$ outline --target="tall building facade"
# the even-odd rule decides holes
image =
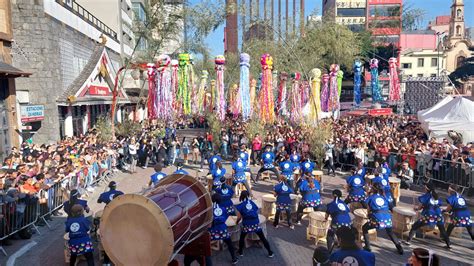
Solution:
[[[463,0],[453,0],[451,7],[451,15],[448,35],[445,39],[444,45],[445,49],[444,53],[445,65],[445,69],[448,73],[452,72],[463,63],[464,59],[465,59],[471,55],[469,48],[473,45],[470,41],[466,36],[465,31],[464,4]]]
[[[382,45],[387,44],[392,44],[396,47],[400,47],[400,37],[402,29],[402,0],[368,0],[367,5],[367,29],[371,31],[373,37],[375,42]]]
[[[367,0],[323,0],[323,17],[326,19],[330,19],[334,21],[339,24],[346,25],[353,31],[355,32],[364,30],[366,28],[367,4]]]

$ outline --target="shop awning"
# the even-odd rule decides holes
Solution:
[[[28,73],[21,70],[11,65],[4,62],[0,61],[0,77],[7,78],[27,77],[31,75],[31,73]]]

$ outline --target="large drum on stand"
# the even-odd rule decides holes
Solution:
[[[106,206],[102,215],[100,228],[102,244],[107,254],[115,265],[167,265],[179,251],[198,238],[206,232],[212,221],[212,205],[210,196],[206,188],[196,179],[187,175],[173,174],[162,179],[157,187],[143,195],[133,194],[127,194],[119,196]]]

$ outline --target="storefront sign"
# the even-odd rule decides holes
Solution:
[[[89,93],[90,95],[99,96],[106,96],[110,95],[110,92],[108,88],[109,87],[105,87],[92,85],[90,86],[89,87]]]
[[[379,109],[370,109],[368,113],[370,114],[368,115],[374,116],[387,115],[391,115],[393,111],[392,110],[391,108],[381,108]]]
[[[21,106],[21,121],[22,123],[38,121],[44,120],[44,105],[27,105],[25,106]]]
[[[338,0],[336,3],[336,7],[339,8],[365,8],[366,6],[366,1],[364,0]]]
[[[366,17],[338,17],[337,16],[336,21],[338,24],[347,25],[361,24],[365,24],[366,19],[364,18]]]

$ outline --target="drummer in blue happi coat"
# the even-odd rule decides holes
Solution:
[[[289,184],[286,177],[284,175],[280,175],[279,180],[281,182],[274,186],[274,193],[276,197],[276,210],[275,217],[273,225],[277,228],[279,223],[281,211],[285,211],[286,213],[288,226],[292,229],[295,229],[291,222],[291,204],[292,202],[290,196],[293,192],[292,188]]]
[[[222,160],[222,159],[218,153],[216,153],[208,159],[209,169],[209,173],[207,174],[211,174],[213,170],[215,170],[217,161],[218,162],[221,162]]]
[[[274,254],[270,247],[270,245],[263,232],[260,226],[260,222],[258,214],[258,208],[256,204],[249,198],[250,194],[246,191],[243,191],[240,196],[240,204],[236,205],[236,208],[238,212],[237,225],[242,219],[241,233],[239,241],[239,247],[238,254],[243,257],[243,250],[246,237],[248,233],[256,233],[266,249],[268,253],[268,257],[274,257]]]
[[[83,216],[84,208],[81,204],[74,204],[70,210],[70,215],[67,219],[65,223],[66,233],[68,233],[69,238],[68,242],[68,246],[70,253],[70,265],[75,265],[76,260],[78,256],[82,255],[86,258],[88,266],[94,266],[93,249],[93,244],[88,232],[91,227],[91,222]]]
[[[228,214],[222,206],[222,198],[220,194],[216,193],[212,195],[213,209],[213,217],[212,226],[208,229],[211,236],[211,240],[215,241],[216,240],[222,240],[227,246],[232,259],[232,264],[236,264],[238,261],[237,257],[235,253],[234,247],[230,238],[230,235],[227,228],[226,221],[228,218]]]
[[[331,225],[328,231],[327,236],[327,246],[330,253],[334,246],[336,230],[341,227],[352,227],[352,221],[350,215],[349,216],[350,211],[348,207],[341,198],[342,198],[342,193],[339,189],[332,190],[333,201],[327,204],[326,215],[326,221],[330,215],[331,219]]]
[[[168,175],[162,172],[162,165],[158,163],[154,167],[155,173],[150,176],[150,180],[148,184],[149,187],[153,185],[154,186],[156,186],[159,182],[161,180]]]
[[[392,228],[392,215],[390,211],[388,199],[385,196],[384,187],[380,183],[376,183],[372,189],[372,195],[370,195],[366,201],[368,208],[368,217],[369,221],[364,224],[362,228],[364,241],[365,243],[364,249],[371,252],[370,241],[368,231],[372,229],[384,229],[391,240],[395,245],[399,254],[403,255],[403,249],[400,243],[393,233]]]
[[[226,169],[222,166],[222,162],[218,161],[214,170],[211,171],[211,173],[213,180],[213,186],[220,186],[221,184],[221,178],[225,178],[223,179],[225,180]]]
[[[446,199],[448,206],[445,212],[451,213],[451,222],[448,226],[446,236],[449,242],[449,237],[452,231],[456,227],[465,227],[469,234],[472,240],[474,240],[474,237],[472,229],[472,225],[473,221],[471,219],[471,214],[466,202],[465,198],[460,194],[461,190],[457,185],[451,184],[448,189],[448,193],[451,195]]]
[[[279,164],[279,168],[281,172],[281,173],[286,179],[289,186],[294,190],[294,173],[295,167],[296,165],[290,160],[288,155],[285,156],[285,161],[284,161]]]
[[[297,151],[296,149],[293,149],[291,153],[290,158],[291,161],[294,165],[295,170],[301,168],[300,164],[301,160],[301,156]]]
[[[264,152],[261,157],[261,162],[262,160],[263,165],[259,170],[256,177],[255,182],[259,182],[258,181],[262,173],[266,171],[270,171],[274,173],[278,178],[279,174],[279,173],[274,164],[276,156],[275,155],[272,151],[272,147],[271,145],[267,145]]]
[[[307,172],[303,177],[301,182],[299,188],[302,194],[302,198],[299,204],[297,211],[297,218],[296,223],[301,226],[301,222],[302,214],[304,209],[310,207],[315,211],[320,209],[322,203],[320,193],[321,188],[320,184],[317,180],[313,178],[311,174]]]
[[[232,198],[234,194],[234,189],[230,186],[225,183],[225,178],[222,178],[220,183],[222,184],[214,188],[215,193],[219,194],[221,197],[221,201],[220,206],[224,209],[225,209],[228,215],[235,215],[235,209],[232,200]]]
[[[418,197],[419,204],[413,208],[416,210],[421,210],[421,218],[413,224],[411,230],[410,230],[408,239],[404,243],[408,245],[415,235],[416,231],[420,228],[424,226],[437,226],[440,232],[440,237],[445,240],[448,248],[450,247],[449,239],[446,237],[446,233],[445,229],[443,216],[440,207],[442,205],[442,201],[439,197],[435,190],[435,186],[431,183],[425,183],[425,194]]]
[[[365,201],[367,197],[366,192],[364,188],[365,184],[365,179],[360,175],[359,175],[357,169],[354,174],[350,176],[346,179],[346,187],[348,192],[348,196],[346,197],[345,202],[346,204],[355,203],[359,203],[365,208],[367,208]]]
[[[233,158],[236,160],[232,163],[233,175],[233,187],[235,188],[236,185],[240,183],[244,185],[246,189],[250,192],[251,190],[246,175],[246,170],[247,166],[237,155]]]
[[[190,174],[182,168],[184,167],[183,163],[180,162],[179,164],[178,162],[177,169],[173,174],[177,174],[188,175]]]
[[[97,201],[97,203],[103,203],[108,204],[116,197],[124,194],[123,192],[116,189],[117,187],[117,185],[115,181],[111,181],[108,186],[109,187],[109,191],[108,191],[101,193]]]
[[[250,176],[253,181],[253,176],[251,170],[249,166],[249,160],[250,156],[248,152],[245,144],[242,144],[238,155],[239,157],[242,161],[246,167],[245,172],[251,173],[250,174]]]
[[[391,189],[388,178],[389,177],[385,175],[380,172],[375,171],[375,178],[373,178],[372,183],[373,186],[377,184],[378,184],[383,188],[384,192],[384,194],[389,203],[389,207],[391,211],[395,205],[392,194]]]

